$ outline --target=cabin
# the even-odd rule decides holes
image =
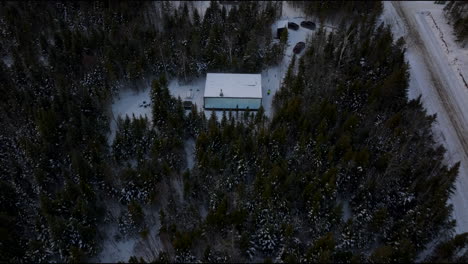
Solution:
[[[288,20],[281,20],[277,22],[277,38],[280,39],[280,37],[283,31],[288,31]]]
[[[261,74],[248,74],[226,73],[207,73],[204,95],[204,109],[209,110],[258,110],[262,103],[262,95]]]

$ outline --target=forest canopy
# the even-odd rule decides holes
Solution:
[[[394,40],[389,27],[376,22],[382,8],[381,2],[366,3],[339,1],[296,2],[309,16],[342,16],[336,31],[330,31],[319,25],[302,56],[293,57],[279,91],[274,95],[272,116],[266,116],[264,110],[224,112],[219,120],[214,112],[208,117],[195,106],[185,111],[181,100],[170,95],[168,82],[176,78],[187,82],[207,72],[257,72],[280,63],[287,43],[273,40],[271,26],[280,16],[281,2],[242,2],[227,10],[224,4],[212,0],[203,14],[189,2],[99,1],[101,2],[46,2],[0,2],[0,93],[0,261],[8,262],[98,262],[97,256],[113,242],[137,240],[143,253],[121,260],[127,262],[360,262],[468,261],[466,234],[453,236],[452,207],[446,202],[453,191],[459,165],[449,166],[444,162],[444,148],[435,142],[431,127],[437,117],[426,113],[419,99],[409,100],[407,95],[409,75],[403,39]],[[148,77],[151,81],[151,117],[120,116],[116,120],[115,140],[109,142],[111,104],[123,84],[137,90]],[[195,165],[188,165],[186,144],[195,144]],[[106,236],[109,226],[116,226],[118,236]],[[430,253],[422,254],[436,238],[440,238]]]

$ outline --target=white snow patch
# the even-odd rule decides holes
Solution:
[[[9,68],[13,65],[13,57],[9,55],[5,56],[2,59],[3,63]]]
[[[288,20],[281,20],[277,22],[277,26],[278,30],[280,28],[287,28],[288,26]]]
[[[119,241],[109,241],[103,242],[103,249],[102,253],[98,257],[100,262],[107,263],[116,263],[120,261],[127,262],[133,254],[134,248],[137,241],[134,239],[124,239]]]
[[[287,64],[283,58],[283,62],[278,65],[270,67],[262,72],[263,85],[262,94],[262,104],[264,109],[267,116],[271,116],[271,108],[274,95],[279,89],[282,80],[285,72],[287,69]],[[270,91],[270,94],[267,92]]]
[[[344,201],[340,204],[342,204],[343,220],[345,222],[352,217],[352,211],[349,205],[349,201]]]
[[[187,5],[190,11],[191,10],[196,9],[202,20],[203,18],[207,8],[210,6],[210,1],[173,1],[170,3],[172,3],[174,8],[179,8],[183,3],[183,2],[187,3]]]
[[[210,1],[193,1],[193,4],[195,8],[196,8],[198,12],[201,17],[202,18],[203,18],[206,10],[210,5]]]
[[[180,97],[184,101],[190,101],[194,104],[196,104],[198,109],[201,110],[203,109],[203,99],[206,77],[200,77],[190,82],[185,84],[181,82],[177,79],[170,80],[168,87],[171,95],[175,97]]]
[[[283,1],[282,4],[282,11],[281,15],[284,17],[289,18],[295,18],[304,17],[306,16],[302,9],[294,7],[287,2],[288,1]]]
[[[127,114],[131,118],[134,116],[138,118],[146,116],[150,120],[152,119],[151,106],[150,90],[151,90],[149,85],[142,90],[144,91],[138,92],[127,89],[120,92],[117,98],[112,105],[112,117],[110,126],[111,132],[108,138],[108,143],[111,144],[114,140],[117,127],[116,121],[118,116],[120,116],[124,119]]]
[[[39,61],[40,62],[41,62],[43,66],[49,66],[49,63],[48,58],[44,57],[46,56],[40,55],[38,59]]]
[[[182,203],[184,200],[184,186],[182,178],[179,176],[171,180],[172,188],[174,196],[178,198],[180,203]]]
[[[195,163],[195,141],[192,139],[190,139],[186,141],[184,145],[184,149],[186,154],[187,164],[188,169],[192,169]]]

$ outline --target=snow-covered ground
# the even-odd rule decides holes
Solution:
[[[299,8],[294,7],[290,5],[287,1],[283,1],[282,11],[281,16],[285,18],[304,17],[306,16],[304,12]],[[315,20],[314,22],[316,22]]]
[[[110,201],[106,205],[109,222],[100,227],[101,238],[106,241],[102,243],[102,251],[95,257],[89,260],[91,262],[112,263],[116,263],[120,261],[127,262],[131,256],[143,257],[145,260],[149,261],[155,259],[162,247],[161,242],[158,235],[158,231],[160,227],[159,214],[159,210],[156,208],[152,208],[149,206],[144,206],[143,210],[148,229],[148,235],[144,238],[139,234],[129,237],[122,238],[118,226],[118,217],[119,217],[123,207],[119,203]]]
[[[281,82],[287,70],[293,56],[293,50],[295,45],[299,42],[306,42],[307,38],[311,36],[315,31],[310,30],[300,26],[297,31],[288,28],[288,45],[285,52],[285,55],[279,65],[273,66],[268,68],[262,72],[262,104],[265,110],[265,114],[268,116],[272,115],[271,107],[274,94],[277,92],[281,85]],[[283,4],[283,15],[279,21],[287,19],[289,22],[293,22],[299,25],[302,21],[306,20],[301,11],[291,8],[285,1]],[[272,25],[272,34],[275,35],[278,21]],[[296,55],[296,63],[304,52],[303,50],[300,54]],[[269,96],[267,92],[270,88],[271,93]]]
[[[115,134],[117,126],[116,121],[118,116],[120,116],[124,119],[127,114],[131,119],[133,116],[138,117],[142,117],[147,116],[151,121],[151,110],[150,87],[148,84],[141,92],[137,92],[133,90],[129,89],[121,89],[117,98],[114,98],[114,102],[112,105],[112,115],[111,119],[110,128],[111,132],[108,138],[108,143],[111,144],[115,138]]]
[[[3,63],[9,68],[13,65],[13,57],[8,55],[9,56],[4,56],[2,59]]]
[[[127,262],[133,254],[134,248],[137,242],[137,239],[123,239],[116,242],[114,238],[110,237],[111,238],[106,238],[106,242],[102,243],[103,247],[102,251],[97,257],[96,262],[109,263],[116,263],[120,261]],[[109,228],[109,234],[117,235],[119,232],[117,226],[117,224],[113,224],[113,226]]]
[[[184,84],[180,82],[176,79],[171,80],[168,87],[171,95],[175,97],[180,97],[184,101],[190,101],[194,104],[196,104],[199,110],[203,110],[203,100],[205,85],[206,77],[201,77],[189,82],[191,83]]]
[[[194,167],[195,161],[195,148],[196,144],[194,140],[192,139],[190,139],[186,141],[184,145],[184,149],[186,154],[187,164],[188,169],[190,169],[190,170]]]
[[[447,148],[446,158],[449,163],[461,162],[459,173],[456,183],[456,190],[449,201],[454,207],[453,217],[458,222],[455,229],[456,233],[468,232],[468,87],[466,83],[468,75],[468,50],[462,48],[455,42],[452,28],[447,22],[443,15],[443,5],[435,4],[431,1],[417,2],[384,2],[384,11],[381,20],[392,26],[392,30],[395,37],[403,36],[407,44],[407,52],[406,57],[410,65],[410,76],[409,98],[415,98],[422,94],[422,101],[429,114],[437,113],[437,122],[433,127],[436,139]]]

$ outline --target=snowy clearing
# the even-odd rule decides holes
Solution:
[[[447,148],[446,158],[450,165],[458,161],[461,162],[459,173],[455,186],[456,190],[449,201],[454,207],[453,217],[458,222],[455,229],[456,233],[463,233],[468,231],[468,101],[468,88],[464,82],[468,68],[468,51],[459,47],[455,41],[452,28],[442,14],[444,5],[439,5],[429,1],[421,2],[384,2],[384,12],[382,18],[384,22],[391,25],[395,37],[403,36],[407,44],[407,50],[406,57],[410,65],[410,76],[409,98],[415,98],[421,94],[423,103],[429,114],[437,113],[437,122],[433,128],[436,139]]]
[[[281,84],[281,81],[286,72],[293,55],[293,49],[296,44],[301,41],[305,42],[315,31],[301,27],[296,31],[288,29],[288,46],[285,52],[285,55],[282,60],[278,65],[267,68],[261,72],[262,78],[262,104],[268,117],[272,115],[271,108],[273,96],[278,90]],[[112,111],[113,117],[111,123],[111,132],[108,139],[110,145],[115,137],[116,123],[117,116],[125,117],[125,115],[138,117],[146,115],[151,120],[151,107],[144,107],[145,103],[151,103],[150,96],[150,84],[140,92],[136,92],[131,90],[122,90],[112,106]],[[169,89],[172,96],[179,97],[184,101],[190,101],[197,106],[199,110],[203,110],[203,99],[206,77],[200,77],[186,84],[184,84],[175,78],[169,82]],[[306,19],[301,11],[284,2],[283,5],[283,15],[278,21],[286,19],[290,22],[294,22],[298,24]],[[271,26],[272,34],[276,35],[276,22]],[[219,121],[222,116],[222,111],[214,111]],[[212,111],[208,110],[203,112],[208,119]],[[298,59],[304,52],[303,50],[300,55],[296,55]],[[210,5],[201,5],[205,9]],[[270,94],[268,96],[268,90],[270,90]]]
[[[299,27],[298,31],[288,30],[288,46],[281,62],[277,65],[269,67],[261,72],[262,78],[262,105],[267,116],[272,116],[271,108],[273,97],[280,87],[281,86],[281,82],[286,72],[293,55],[293,49],[296,44],[301,41],[306,42],[307,38],[311,36],[315,31]],[[174,96],[180,96],[182,100],[192,101],[192,103],[197,105],[201,111],[203,108],[203,99],[206,77],[201,77],[185,85],[180,84],[178,80],[172,80],[169,84],[170,93]],[[306,19],[300,16],[302,13],[296,13],[296,15],[292,14],[295,17],[284,16],[271,26],[272,35],[276,35],[277,22],[286,19],[290,22],[294,22],[298,24]],[[283,10],[288,10],[289,16],[292,12],[288,4],[283,4]],[[222,116],[222,111],[214,111],[219,121]],[[203,112],[208,119],[212,111],[208,110]],[[303,50],[300,54],[296,55],[298,60],[304,52]],[[190,91],[193,98],[186,98]],[[270,94],[268,96],[268,90],[270,90]]]

